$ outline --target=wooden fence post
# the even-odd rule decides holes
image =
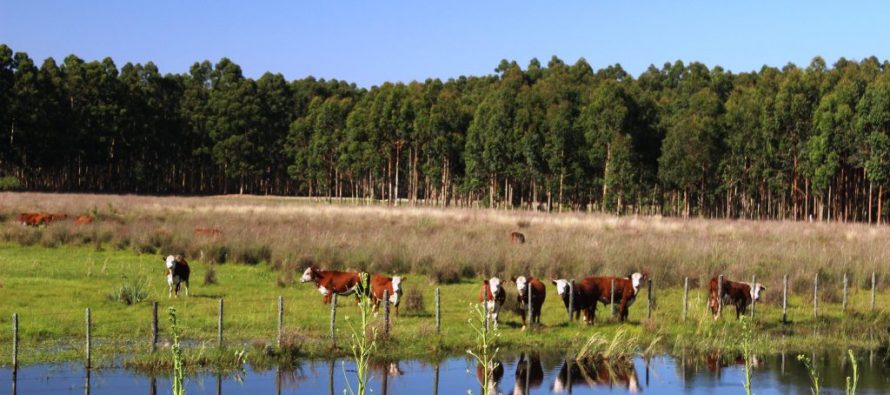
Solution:
[[[751,316],[752,322],[755,318],[756,300],[756,299],[757,298],[752,297],[751,310]],[[756,285],[756,275],[752,275],[752,278],[751,287],[755,290],[755,294],[759,292],[759,290]]]
[[[717,294],[717,299],[718,303],[717,310],[717,315],[718,317],[722,315],[723,299],[723,276],[721,273],[718,277]]]
[[[86,326],[86,340],[85,349],[86,355],[85,366],[87,370],[91,369],[91,312],[89,307],[87,307],[85,316]]]
[[[12,362],[12,368],[14,378],[17,374],[18,362],[18,344],[19,340],[18,331],[18,314],[14,313],[12,318],[13,320],[13,339]]]
[[[648,283],[648,288],[647,309],[647,319],[651,319],[652,312],[653,306],[653,280],[649,278]]]
[[[389,298],[389,294],[388,290],[384,290],[383,296],[384,320],[384,337],[389,336],[390,319]],[[384,371],[384,377],[386,374]]]
[[[438,286],[435,290],[435,308],[436,318],[435,320],[437,333],[441,332],[440,331],[441,318],[440,307],[440,289]]]
[[[489,285],[485,285],[482,293],[483,297],[484,322],[484,330],[486,334],[489,330],[489,325],[488,302],[488,293],[490,289]]]
[[[847,309],[848,293],[848,277],[847,273],[844,273],[843,282],[843,296],[842,309],[845,314]]]
[[[532,294],[531,296],[532,289],[530,281],[529,281],[527,285],[527,301],[528,313],[527,311],[528,317],[527,315],[528,328],[531,329],[533,323],[532,321],[533,317]]]
[[[152,316],[151,339],[151,352],[153,353],[157,350],[158,336],[158,303],[153,301],[152,306]]]
[[[280,349],[282,345],[283,333],[283,313],[284,307],[283,296],[280,295],[278,298],[278,324],[277,347]]]
[[[813,301],[814,309],[813,314],[814,312],[814,318],[818,318],[818,282],[819,278],[818,273],[816,273],[814,279],[814,292]]]
[[[615,312],[615,280],[616,279],[612,278],[610,284],[610,309],[611,317],[614,318]]]
[[[337,294],[333,293],[331,301],[330,327],[330,336],[332,345],[336,346],[335,322],[336,318]]]
[[[876,288],[876,277],[875,272],[873,272],[871,278],[871,311],[875,310]]]
[[[569,307],[568,305],[569,323],[571,324],[574,315],[574,307],[573,302],[574,304],[574,290],[575,282],[573,278],[569,283]]]
[[[688,286],[689,282],[688,281],[688,277],[684,277],[684,286],[683,307],[683,320],[686,321],[688,316]]]
[[[222,327],[223,323],[222,319],[223,311],[223,299],[219,297],[219,317],[217,318],[216,333],[216,342],[217,347],[222,348]]]
[[[784,276],[783,274],[783,311],[782,322],[783,324],[787,324],[787,298],[788,292],[787,294],[788,286],[788,277],[786,273]]]

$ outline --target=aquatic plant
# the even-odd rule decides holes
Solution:
[[[853,373],[853,377],[846,377],[846,384],[845,395],[855,395],[858,384],[858,380],[859,376],[857,362],[852,350],[848,349],[848,355],[850,360],[852,364]]]
[[[803,354],[799,354],[797,357],[798,361],[802,362],[807,369],[811,382],[811,395],[820,395],[820,379],[818,373],[809,358]]]
[[[369,378],[370,359],[377,347],[377,328],[371,326],[371,320],[373,316],[371,299],[368,293],[359,289],[356,293],[359,299],[358,305],[360,321],[357,326],[351,321],[351,317],[346,316],[345,319],[349,326],[351,333],[351,348],[352,354],[356,367],[356,376],[357,382],[356,387],[354,390],[347,377],[346,380],[348,393],[354,395],[365,395]],[[360,273],[360,283],[364,286],[370,286],[368,273]],[[344,375],[346,376],[345,362],[342,366]]]
[[[489,395],[493,389],[489,382],[492,378],[492,372],[496,369],[499,362],[495,361],[499,350],[497,343],[500,333],[496,325],[492,325],[490,329],[487,324],[487,311],[486,306],[482,303],[475,304],[471,302],[468,324],[476,332],[477,350],[468,349],[466,352],[476,360],[478,365],[482,367],[482,382],[478,383],[482,386],[482,391],[483,395]],[[471,394],[472,390],[467,392]]]
[[[747,317],[742,317],[741,321],[742,327],[742,345],[744,364],[745,381],[743,384],[747,395],[752,395],[751,385],[752,367],[752,340],[753,332],[752,323],[749,323]]]
[[[183,355],[179,341],[180,332],[177,321],[176,309],[172,306],[168,308],[168,312],[171,325],[172,342],[171,351],[172,349],[173,366],[172,389],[173,395],[185,395],[184,382],[184,370]]]

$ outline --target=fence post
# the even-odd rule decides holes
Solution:
[[[615,312],[615,280],[616,279],[612,278],[610,284],[610,309],[611,317],[614,318]]]
[[[158,302],[152,302],[152,309],[151,344],[151,352],[153,353],[157,350],[158,334],[158,315],[157,311],[158,307]]]
[[[688,277],[684,277],[684,286],[683,307],[683,320],[685,321],[687,320],[688,312]]]
[[[651,315],[653,307],[653,280],[649,278],[648,283],[648,288],[647,309],[647,319],[651,319]]]
[[[488,293],[490,289],[489,285],[483,284],[483,299],[484,321],[484,329],[486,333],[489,331],[489,325],[488,302]]]
[[[783,311],[782,322],[783,324],[787,324],[787,297],[788,277],[786,273],[783,277]]]
[[[337,298],[337,294],[333,293],[331,301],[330,327],[330,336],[332,345],[336,346],[335,323],[336,316]]]
[[[218,304],[218,347],[221,348],[223,347],[223,325],[224,303],[223,298],[220,298]]]
[[[843,297],[842,308],[844,313],[846,313],[847,308],[848,294],[848,278],[847,273],[844,273],[843,282]]]
[[[574,301],[574,290],[575,282],[573,278],[569,283],[569,304],[568,308],[569,320],[570,325],[573,319],[574,309],[573,303]]]
[[[13,317],[13,339],[12,362],[13,376],[16,376],[17,372],[18,362],[17,358],[18,356],[18,344],[19,340],[18,331],[18,314],[14,312]]]
[[[437,333],[441,332],[440,331],[441,318],[440,311],[440,289],[438,286],[435,290],[435,304],[436,322],[435,320]]]
[[[875,272],[873,272],[871,278],[871,311],[874,311],[875,307],[876,284],[876,277]]]
[[[718,277],[717,294],[718,305],[717,308],[717,315],[718,317],[722,315],[723,299],[723,294],[722,290],[723,286],[723,276],[721,273]]]
[[[532,290],[531,283],[530,280],[527,285],[527,299],[528,315],[527,320],[528,324],[528,328],[531,328],[533,323],[534,322],[532,322],[534,314],[533,316],[532,296],[531,294]]]
[[[86,340],[85,349],[86,355],[85,366],[88,371],[91,367],[91,312],[89,307],[87,307],[85,316],[86,326]]]
[[[754,320],[755,316],[756,302],[756,298],[752,297],[751,312],[751,317],[752,321]],[[755,291],[755,293],[759,292],[759,290],[756,285],[756,275],[752,275],[752,279],[751,286]]]
[[[383,296],[384,320],[384,328],[383,332],[385,337],[389,335],[390,318],[389,313],[390,315],[389,302],[389,294],[388,290],[384,290]],[[386,373],[383,374],[386,376]]]
[[[282,345],[283,331],[283,308],[284,310],[283,304],[284,304],[283,300],[283,296],[280,295],[278,298],[278,328],[277,345],[280,350]]]
[[[817,272],[814,278],[814,295],[813,299],[814,309],[813,314],[814,312],[814,318],[818,318],[818,281],[819,277]]]

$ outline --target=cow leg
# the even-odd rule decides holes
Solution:
[[[189,283],[187,279],[185,282],[185,292],[186,296],[189,296]]]

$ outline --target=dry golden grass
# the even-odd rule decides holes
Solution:
[[[811,284],[813,275],[820,272],[820,283],[829,286],[839,284],[844,272],[849,273],[853,287],[869,288],[871,272],[890,274],[890,229],[859,224],[681,219],[654,217],[621,217],[580,213],[553,214],[513,211],[366,206],[349,203],[321,203],[302,198],[244,196],[182,197],[22,193],[0,193],[0,218],[6,218],[0,236],[6,241],[50,246],[69,244],[94,244],[99,248],[132,249],[140,253],[182,254],[207,262],[269,262],[285,271],[300,271],[308,261],[330,268],[353,268],[376,272],[425,274],[444,283],[464,277],[527,275],[576,278],[596,274],[625,275],[638,270],[648,271],[660,285],[682,285],[682,277],[689,276],[692,283],[705,284],[710,276],[723,272],[728,278],[744,280],[754,275],[771,290],[781,290],[782,274],[788,274],[791,286]],[[70,220],[39,229],[27,228],[15,223],[16,214],[27,211],[63,212],[70,215],[93,214],[98,220],[91,225],[74,225]],[[222,235],[208,236],[193,234],[196,227],[221,229]],[[524,232],[527,242],[521,245],[510,243],[511,231]],[[278,284],[293,282],[293,276],[282,276]]]

